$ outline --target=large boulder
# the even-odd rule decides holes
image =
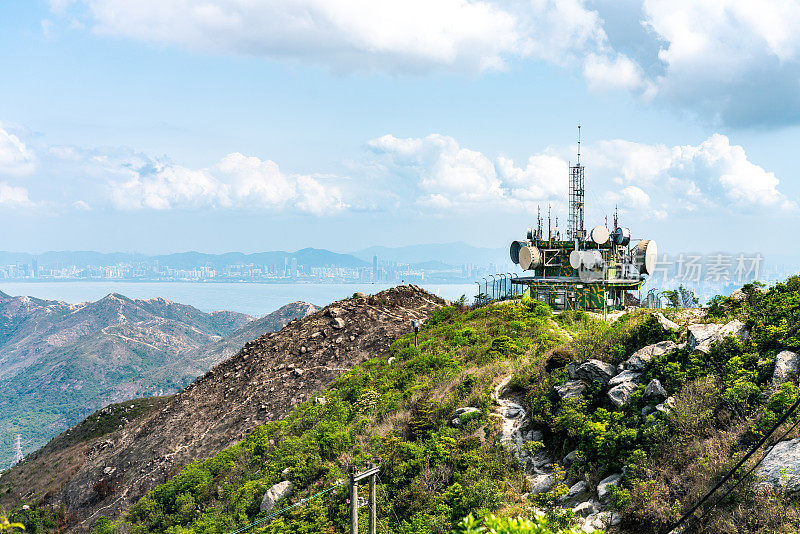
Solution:
[[[291,495],[293,491],[293,484],[289,481],[283,481],[274,485],[266,492],[262,500],[260,507],[261,512],[272,510],[278,501]]]
[[[643,394],[643,400],[650,404],[658,404],[664,401],[668,398],[668,395],[658,379],[652,379],[646,388]]]
[[[630,402],[631,395],[635,392],[638,387],[637,383],[633,381],[627,381],[619,384],[610,389],[607,394],[608,397],[615,408],[619,409],[626,405]]]
[[[689,326],[687,339],[688,347],[694,351],[707,354],[713,344],[731,336],[743,341],[749,339],[749,331],[742,321],[734,320],[723,325],[711,323],[707,324],[694,324]]]
[[[756,471],[757,485],[781,490],[788,494],[800,493],[800,438],[779,442],[771,449]]]
[[[569,375],[572,380],[583,380],[590,383],[594,381],[600,381],[604,386],[608,384],[609,380],[617,374],[616,366],[595,359],[591,359],[579,364],[577,363],[568,364],[567,368]]]
[[[779,386],[788,381],[796,381],[800,370],[800,355],[791,351],[785,350],[776,355],[775,366],[772,379],[775,387]]]
[[[643,371],[647,364],[655,357],[677,350],[677,345],[671,341],[663,341],[644,347],[635,352],[632,356],[620,365],[623,369],[635,371]]]
[[[655,315],[656,319],[664,330],[673,331],[678,331],[680,328],[678,324],[668,319],[661,313],[657,312]]]
[[[563,400],[579,396],[587,389],[586,384],[579,380],[571,380],[560,386],[556,386],[555,388],[562,400]]]
[[[634,382],[638,383],[643,373],[629,370],[624,370],[609,381],[608,386],[612,388],[616,386],[625,382]]]
[[[612,491],[614,487],[617,487],[622,477],[622,473],[617,473],[609,476],[599,482],[597,488],[598,497],[601,501],[605,501],[609,499]]]
[[[555,487],[556,481],[554,477],[548,474],[539,474],[529,477],[528,479],[531,486],[531,493],[536,494],[544,493]]]

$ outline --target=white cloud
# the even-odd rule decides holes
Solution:
[[[656,82],[662,97],[732,124],[767,124],[796,122],[800,116],[800,34],[796,30],[800,23],[800,4],[793,1],[773,0],[643,0],[644,22],[662,44],[657,58],[665,70]]]
[[[502,67],[505,56],[519,52],[522,38],[514,15],[493,2],[485,1],[452,0],[391,2],[368,0],[266,0],[258,2],[247,0],[142,0],[135,2],[124,0],[76,0],[69,3],[83,5],[96,33],[133,38],[145,42],[175,44],[192,49],[216,53],[232,53],[277,58],[302,58],[346,69],[375,67],[412,71],[442,66],[458,66],[479,71]],[[65,0],[59,0],[53,5],[54,12],[65,12]]]
[[[155,162],[136,168],[111,164],[107,158],[95,158],[106,170],[126,177],[121,180],[113,180],[109,183],[113,205],[121,209],[152,209],[156,210],[209,208],[230,209],[270,209],[276,211],[299,211],[319,215],[339,211],[347,207],[337,186],[326,184],[318,177],[284,174],[274,162],[244,155],[240,153],[233,153],[224,157],[213,167],[206,169],[191,169],[178,165]]]
[[[620,89],[639,90],[648,86],[648,82],[638,64],[622,54],[613,57],[591,53],[585,59],[583,73],[591,89],[600,90]]]
[[[794,211],[798,206],[778,189],[779,181],[775,174],[766,170],[749,160],[743,147],[731,144],[727,136],[715,134],[699,144],[668,147],[664,145],[649,145],[620,140],[598,142],[587,149],[597,170],[611,176],[612,181],[624,186],[620,193],[614,193],[613,199],[629,206],[638,205],[649,208],[650,204],[638,192],[648,188],[661,199],[668,199],[661,206],[670,206],[671,212],[681,208],[689,210],[713,206],[756,212],[765,210]]]
[[[10,175],[17,176],[29,174],[35,169],[35,154],[18,136],[10,133],[0,125],[0,176],[6,176]]]
[[[796,204],[779,190],[779,181],[775,175],[750,161],[742,146],[731,145],[727,136],[716,134],[699,144],[678,146],[650,145],[621,140],[600,141],[584,148],[587,165],[587,189],[604,200],[605,205],[596,208],[609,210],[614,204],[662,219],[671,213],[688,212],[704,209],[758,213],[790,212],[796,210]],[[502,156],[492,158],[480,152],[462,147],[452,137],[433,134],[423,138],[398,138],[388,135],[369,141],[367,145],[383,164],[383,171],[397,182],[410,185],[405,196],[406,202],[442,210],[466,208],[478,205],[498,209],[563,201],[568,191],[568,165],[566,159],[550,151],[531,156],[524,167],[517,167],[512,160]]]
[[[34,205],[29,198],[28,190],[24,188],[10,185],[5,182],[0,182],[0,206],[11,208],[29,207]]]

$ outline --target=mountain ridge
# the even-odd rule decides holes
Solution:
[[[249,336],[279,329],[294,317],[307,315],[317,307],[302,302],[288,305],[260,319],[236,312],[220,311],[205,313],[193,307],[161,298],[131,299],[118,293],[111,293],[96,301],[76,304],[26,297],[0,297],[0,426],[4,431],[0,436],[0,465],[7,466],[11,459],[11,441],[16,433],[24,435],[25,453],[45,444],[49,438],[105,405],[137,397],[175,393],[232,351],[224,345],[227,337]]]

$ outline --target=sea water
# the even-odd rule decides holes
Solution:
[[[230,310],[258,317],[263,316],[290,302],[302,301],[321,306],[351,296],[356,292],[373,294],[393,286],[395,284],[359,284],[299,283],[293,284],[267,283],[138,282],[88,281],[32,282],[0,282],[0,291],[13,296],[25,296],[76,303],[98,300],[111,293],[118,293],[133,299],[146,299],[160,297],[183,304],[188,304],[206,312],[218,310]],[[477,284],[418,284],[431,293],[450,300],[455,300],[464,295],[469,303],[477,292]]]

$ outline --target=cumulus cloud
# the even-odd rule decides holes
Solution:
[[[506,68],[512,61],[541,60],[582,72],[591,90],[629,90],[647,100],[658,99],[730,125],[771,125],[796,123],[800,118],[800,49],[800,4],[783,0],[592,0],[456,0],[389,2],[358,0],[175,0],[168,2],[157,0],[50,0],[53,13],[74,26],[76,19],[96,33],[212,53],[229,53],[319,63],[335,70],[377,70],[418,73],[445,69],[474,73]]]
[[[340,68],[387,67],[399,70],[424,70],[439,66],[459,66],[478,71],[502,67],[506,55],[518,53],[523,40],[514,15],[493,2],[460,0],[388,2],[360,0],[268,0],[257,2],[246,0],[141,0],[135,3],[124,0],[57,0],[52,8],[63,13],[69,3],[80,6],[98,33],[132,38],[153,43],[177,44],[191,49],[216,53],[232,53],[277,58],[300,58],[334,65]]]
[[[462,147],[453,137],[437,134],[432,134],[422,138],[397,138],[391,135],[386,135],[368,142],[367,147],[374,153],[388,159],[385,168],[388,173],[402,178],[413,185],[415,202],[420,205],[443,209],[470,206],[479,203],[484,206],[533,201],[545,201],[554,197],[566,187],[567,163],[554,156],[543,154],[532,156],[524,167],[517,167],[511,159],[504,157],[493,159],[480,152]]]
[[[227,155],[211,168],[203,169],[192,169],[179,165],[154,161],[140,167],[109,168],[113,172],[126,178],[109,182],[111,200],[117,208],[129,210],[144,209],[160,210],[209,208],[230,209],[270,209],[276,211],[299,211],[319,215],[339,211],[347,207],[337,186],[325,183],[323,178],[301,175],[290,175],[283,173],[275,162],[237,153]]]
[[[35,154],[18,136],[11,133],[4,129],[0,126],[0,176],[9,175],[18,176],[30,174],[35,168]]]
[[[796,211],[797,205],[779,190],[779,180],[775,175],[749,160],[743,147],[731,144],[727,136],[716,134],[696,145],[651,145],[622,140],[601,141],[586,147],[587,173],[587,188],[602,198],[607,209],[616,204],[623,208],[663,218],[672,213],[697,211],[702,208],[759,213]],[[434,134],[423,138],[398,138],[388,135],[367,142],[368,148],[379,157],[384,172],[411,186],[408,196],[417,205],[444,210],[476,206],[502,208],[564,201],[568,188],[568,162],[557,151],[532,155],[523,167],[503,156],[493,157],[462,146],[452,137]]]
[[[661,44],[657,57],[664,72],[656,80],[661,97],[733,125],[785,124],[795,122],[800,117],[800,35],[796,30],[800,21],[800,3],[781,0],[765,0],[757,3],[747,0],[643,0],[644,22]]]
[[[0,206],[11,208],[29,207],[34,205],[30,199],[27,189],[21,187],[9,185],[7,182],[0,182]]]
[[[592,153],[594,165],[602,172],[610,173],[614,182],[624,188],[615,198],[628,204],[649,207],[649,202],[631,187],[659,190],[659,197],[669,196],[669,205],[682,207],[691,211],[707,206],[733,207],[739,210],[754,212],[766,210],[795,211],[798,206],[778,189],[779,181],[775,174],[750,161],[743,147],[731,144],[727,136],[715,134],[698,145],[685,145],[669,147],[665,145],[649,145],[620,140],[603,141],[591,146],[588,151]],[[638,195],[640,202],[634,202]]]

